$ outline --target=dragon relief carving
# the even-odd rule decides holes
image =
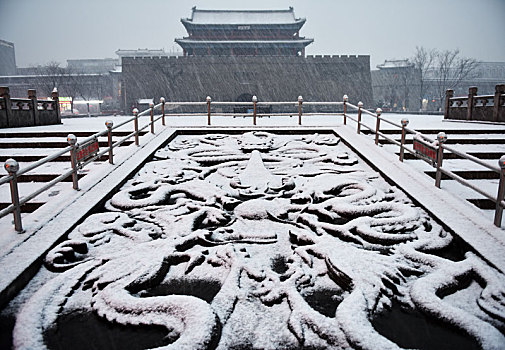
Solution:
[[[451,246],[454,238],[397,189],[389,185],[361,162],[333,135],[276,135],[264,132],[252,132],[239,135],[178,136],[114,195],[106,205],[104,211],[90,216],[45,257],[46,268],[58,273],[28,301],[19,314],[14,333],[15,349],[45,348],[45,332],[57,326],[60,315],[76,312],[94,313],[107,322],[136,326],[143,325],[164,327],[166,335],[160,349],[301,348],[315,349],[332,348],[394,349],[400,346],[374,328],[373,318],[388,312],[393,302],[398,303],[406,310],[415,310],[459,329],[483,348],[498,348],[504,345],[505,289],[503,275],[468,250],[458,261],[436,253]],[[474,305],[463,310],[445,297],[465,289],[465,278],[478,281],[478,293],[473,297]]]

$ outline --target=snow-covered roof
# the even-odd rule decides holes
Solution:
[[[376,66],[380,69],[397,68],[409,68],[414,67],[414,64],[410,62],[406,59],[402,60],[385,60],[385,62]]]
[[[295,24],[305,19],[295,19],[294,11],[292,7],[286,10],[204,10],[193,7],[191,18],[181,20],[184,21],[188,21],[194,24],[212,25],[221,24],[225,25],[230,24],[250,25],[259,24]]]
[[[245,45],[249,47],[262,46],[280,46],[284,45],[295,46],[306,46],[313,42],[313,39],[305,39],[283,40],[203,40],[181,39],[174,40],[182,46],[186,45],[187,46],[217,46],[215,45],[224,46],[238,46]]]

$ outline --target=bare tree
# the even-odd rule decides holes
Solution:
[[[420,109],[422,109],[422,105],[426,87],[424,81],[426,77],[426,73],[431,69],[436,61],[438,55],[438,51],[435,49],[428,50],[421,46],[421,47],[416,46],[416,51],[414,55],[410,61],[414,64],[416,68],[420,70],[420,97],[419,95],[420,103]]]
[[[472,73],[478,65],[478,61],[474,59],[470,58],[461,57],[459,49],[454,50],[447,50],[439,52],[438,51],[436,63],[433,70],[435,78],[435,84],[439,102],[440,100],[440,107],[444,99],[446,90],[449,89],[453,89],[459,86],[462,81],[470,77]]]

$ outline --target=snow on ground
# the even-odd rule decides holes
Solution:
[[[95,314],[112,329],[120,325],[134,329],[139,325],[163,327],[162,336],[146,346],[170,349],[289,348],[361,348],[368,349],[428,346],[438,344],[439,338],[425,339],[423,344],[398,345],[395,333],[383,334],[375,329],[375,318],[388,318],[394,303],[407,313],[417,312],[460,331],[454,336],[465,344],[498,349],[505,344],[503,329],[504,277],[465,247],[458,247],[457,240],[396,188],[392,187],[332,134],[275,135],[268,132],[256,131],[233,136],[221,134],[179,136],[163,149],[114,195],[101,212],[91,215],[46,256],[45,267],[54,274],[43,271],[31,283],[47,282],[37,292],[30,288],[18,298],[26,301],[20,308],[13,334],[15,349],[38,349],[48,343],[68,344],[76,339],[68,315],[79,315],[89,325],[79,330],[85,334],[96,328]],[[474,302],[462,309],[457,297],[445,298],[460,293]],[[94,340],[99,347],[108,347],[108,335]],[[485,283],[467,291],[467,279]]]

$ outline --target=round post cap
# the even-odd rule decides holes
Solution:
[[[376,114],[379,115],[383,114],[382,113],[382,109],[381,108],[377,108],[376,110]]]
[[[106,127],[110,129],[111,128],[113,127],[113,121],[109,120],[108,119],[105,123]]]
[[[253,103],[254,102],[257,102],[257,97],[255,94],[252,98]]]
[[[439,132],[437,135],[437,140],[441,143],[445,142],[446,140],[447,142],[447,134],[446,136],[445,132]]]
[[[152,102],[151,103],[150,101],[149,106],[151,109],[154,107],[154,103]]]
[[[361,107],[359,108],[363,107],[363,104],[360,100],[358,103],[358,107]]]
[[[160,100],[161,103],[165,103],[165,98],[163,97],[161,97]]]
[[[409,119],[407,118],[402,118],[401,121],[401,125],[405,127],[406,126],[409,124]]]
[[[15,160],[11,158],[7,159],[4,165],[5,170],[9,173],[16,173],[19,169],[19,163]]]
[[[57,87],[54,87],[52,91],[54,93],[58,93],[58,91]]]
[[[303,102],[303,98],[300,94],[300,96],[298,96],[298,102]]]
[[[343,96],[343,101],[346,102],[348,101],[348,96],[346,95]]]
[[[132,112],[133,112],[134,115],[137,115],[139,111],[137,108],[134,108]]]
[[[206,98],[206,102],[210,103],[212,100],[210,96],[207,96]]]
[[[73,134],[69,134],[67,137],[67,141],[69,145],[75,145],[77,141],[77,137]]]
[[[501,156],[501,157],[498,162],[501,169],[505,169],[505,155]]]

